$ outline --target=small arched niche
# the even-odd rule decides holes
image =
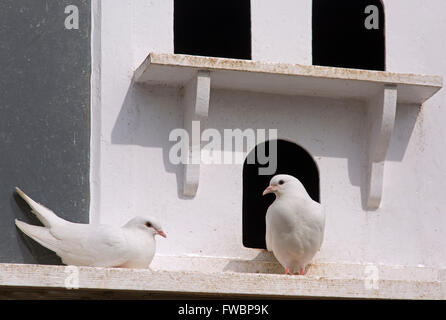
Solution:
[[[384,7],[381,0],[313,0],[312,18],[313,40],[312,48],[313,54],[313,65],[385,71],[385,18]]]
[[[257,158],[257,151],[259,147],[265,148],[265,155],[270,157],[269,152],[269,141],[258,144],[248,155],[245,160],[243,167],[243,203],[242,207],[243,215],[242,219],[243,231],[243,246],[250,248],[259,248],[266,249],[265,236],[265,216],[268,208],[275,198],[273,194],[262,195],[263,190],[268,186],[271,178],[277,174],[289,174],[299,179],[302,183],[313,200],[320,202],[319,181],[319,174],[317,166],[312,156],[303,148],[295,143],[280,139],[275,141],[277,142],[277,167],[276,172],[270,175],[259,175],[259,168],[269,166],[260,164]],[[248,161],[250,157],[256,161]]]

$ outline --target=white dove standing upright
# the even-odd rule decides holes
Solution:
[[[122,227],[117,227],[105,225],[94,225],[69,222],[57,216],[53,211],[34,201],[21,190],[16,188],[17,193],[25,200],[32,209],[32,211],[45,227],[30,225],[16,219],[15,223],[20,230],[43,246],[53,251],[61,258],[63,263],[68,265],[100,267],[144,268],[148,268],[155,254],[155,235],[166,236],[158,222],[151,218],[135,217]]]
[[[322,206],[317,202],[311,199],[301,182],[293,176],[287,175],[276,175],[271,179],[270,184],[264,191],[263,195],[270,193],[274,193],[276,197],[275,201],[269,206],[266,216],[266,240],[267,250],[273,252],[276,258],[285,269],[285,274],[295,273],[299,272],[302,276],[305,272],[305,268],[320,248],[323,240],[325,220],[325,215]]]

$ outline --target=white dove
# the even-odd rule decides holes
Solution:
[[[264,190],[263,195],[270,193],[274,193],[276,197],[275,201],[269,206],[266,216],[266,240],[267,250],[273,252],[275,257],[285,269],[285,274],[295,273],[299,272],[302,276],[305,272],[305,268],[320,248],[323,240],[325,221],[325,215],[322,206],[317,202],[311,199],[301,182],[293,176],[280,174],[273,177],[270,182],[270,185]]]
[[[32,209],[32,211],[45,227],[30,225],[16,219],[15,223],[20,230],[43,246],[53,251],[61,258],[63,263],[68,265],[100,267],[143,268],[148,268],[155,254],[155,235],[166,236],[158,222],[152,218],[135,217],[122,227],[117,227],[105,225],[94,225],[69,222],[57,216],[53,211],[34,201],[21,190],[16,188],[17,193],[25,200]]]

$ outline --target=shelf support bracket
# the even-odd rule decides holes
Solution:
[[[200,173],[201,151],[201,135],[204,129],[204,122],[208,117],[210,94],[210,84],[211,86],[210,72],[206,70],[199,70],[196,74],[184,87],[184,94],[183,98],[184,112],[183,124],[189,138],[189,148],[187,157],[187,161],[184,165],[183,172],[183,196],[194,197],[198,189]]]
[[[366,205],[367,209],[374,210],[378,209],[381,203],[383,190],[383,186],[384,168],[388,149],[395,122],[397,102],[397,85],[385,85],[381,91],[373,98],[368,101],[368,114],[367,118],[369,130],[368,143],[368,167],[367,192]]]

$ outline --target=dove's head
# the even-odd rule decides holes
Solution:
[[[132,219],[124,226],[126,227],[139,228],[137,229],[143,230],[150,233],[151,235],[156,236],[154,235],[159,235],[165,238],[167,237],[165,233],[164,233],[160,224],[155,218],[149,217],[150,218],[144,217],[136,217]]]
[[[298,194],[303,194],[307,195],[305,188],[301,182],[296,178],[290,175],[282,174],[274,176],[271,180],[268,187],[264,190],[262,195],[265,195],[269,193],[273,193],[278,197],[282,195],[287,193]]]

